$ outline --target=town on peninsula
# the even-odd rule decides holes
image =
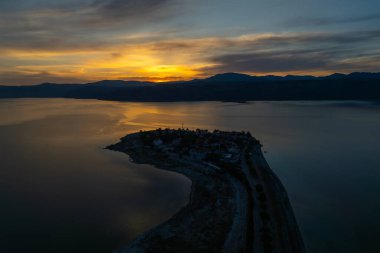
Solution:
[[[173,171],[184,175],[192,181],[191,191],[188,203],[167,221],[147,231],[116,251],[116,253],[138,253],[159,252],[172,253],[176,252],[191,253],[205,252],[244,253],[305,253],[304,243],[285,189],[264,158],[261,148],[262,144],[248,132],[229,132],[217,130],[211,131],[198,129],[194,130],[181,129],[159,129],[148,131],[142,131],[124,136],[118,143],[108,146],[107,149],[127,153],[133,162],[140,164],[150,164],[159,169]]]

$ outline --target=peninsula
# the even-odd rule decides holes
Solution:
[[[124,247],[115,252],[120,253],[142,253],[146,252],[185,253],[205,252],[246,253],[273,253],[277,252],[288,253],[304,253],[305,249],[296,220],[285,190],[280,181],[270,168],[262,154],[260,142],[253,137],[249,132],[227,132],[216,130],[210,132],[206,130],[170,129],[159,129],[151,131],[142,131],[124,136],[119,143],[107,147],[108,149],[123,152],[129,155],[133,162],[143,164],[150,164],[160,169],[178,172],[191,179],[192,184],[189,202],[170,219],[139,236]]]

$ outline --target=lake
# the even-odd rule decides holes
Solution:
[[[159,170],[147,165],[136,165],[130,162],[127,155],[106,150],[105,146],[115,143],[122,136],[139,130],[171,127],[200,128],[230,130],[248,130],[263,143],[266,158],[287,189],[309,253],[380,252],[377,237],[380,233],[380,111],[380,104],[365,102],[253,102],[244,104],[215,102],[169,103],[130,103],[88,100],[50,99],[16,99],[0,101],[0,252],[108,253],[132,239],[144,231],[168,219],[188,201],[191,182],[183,176],[175,173]]]

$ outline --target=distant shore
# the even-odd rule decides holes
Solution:
[[[367,73],[335,74],[323,77],[307,76],[252,76],[236,73],[224,73],[206,78],[187,81],[160,83],[141,82],[137,81],[107,80],[84,84],[61,84],[49,83],[27,86],[0,86],[0,98],[60,98],[93,99],[116,101],[143,102],[170,102],[193,101],[224,101],[235,102],[258,101],[281,101],[290,100],[294,101],[307,100],[365,100],[380,101],[380,73]]]
[[[189,203],[169,220],[137,237],[127,245],[115,252],[120,253],[129,252],[182,252],[186,253],[205,252],[247,253],[256,252],[268,253],[272,252],[299,253],[305,252],[301,235],[284,187],[269,167],[261,151],[261,144],[248,133],[242,132],[224,132],[216,130],[212,132],[201,130],[192,131],[183,129],[159,129],[152,131],[148,131],[131,134],[123,137],[119,143],[107,147],[108,149],[123,152],[129,155],[133,162],[141,164],[150,164],[160,169],[178,172],[188,177],[192,182],[190,198]]]

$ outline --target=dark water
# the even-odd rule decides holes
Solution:
[[[147,166],[137,166],[128,162],[128,156],[102,149],[107,145],[111,144],[130,131],[134,131],[136,127],[126,125],[119,120],[125,119],[123,108],[115,107],[111,104],[88,101],[43,100],[20,100],[18,101],[0,101],[0,152],[1,156],[0,173],[0,252],[99,253],[110,252],[121,244],[147,229],[167,219],[187,202],[190,182],[181,175],[158,170]]]
[[[249,130],[263,142],[267,159],[287,188],[308,248],[309,252],[356,252],[380,252],[376,237],[380,234],[380,149],[380,106],[372,103],[292,102],[263,102],[243,104],[207,102],[201,103],[128,103],[55,99],[43,100],[0,100],[0,252],[26,252],[91,253],[108,252],[147,229],[167,219],[187,202],[190,182],[181,175],[158,170],[148,166],[138,166],[130,163],[127,156],[102,149],[106,145],[116,142],[119,137],[134,131],[159,127],[180,127],[183,122],[185,127],[216,128],[228,130]]]

